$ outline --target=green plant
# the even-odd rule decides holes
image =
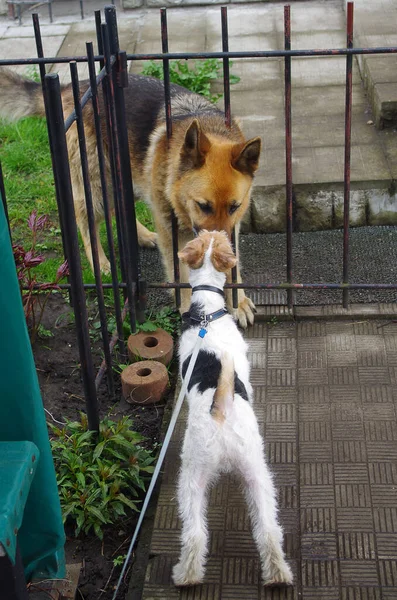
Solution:
[[[137,331],[149,332],[154,331],[158,328],[163,329],[172,335],[176,335],[179,331],[180,319],[179,313],[174,309],[170,307],[164,307],[157,312],[151,312],[145,322],[137,325]]]
[[[39,71],[37,67],[37,65],[31,65],[27,67],[25,71],[25,75],[26,77],[31,79],[37,83],[40,83],[41,80]]]
[[[217,59],[207,59],[203,61],[195,61],[192,67],[187,61],[181,60],[169,61],[170,80],[171,82],[182,86],[194,92],[204,96],[214,103],[218,101],[223,95],[211,92],[211,83],[222,78],[223,70],[222,61]],[[160,79],[164,77],[162,63],[151,61],[144,65],[142,72],[143,75],[151,76]],[[230,74],[230,84],[235,84],[240,81],[240,77]]]
[[[99,538],[103,540],[103,526],[111,524],[124,515],[126,507],[134,511],[139,511],[135,500],[144,489],[146,475],[153,472],[152,464],[154,460],[153,454],[140,445],[144,438],[132,429],[133,422],[126,416],[117,422],[105,418],[100,424],[99,435],[89,430],[86,414],[82,414],[79,422],[67,421],[63,429],[49,424],[53,434],[51,441],[64,522],[68,519],[75,524],[75,536],[82,532],[87,533],[92,529]]]
[[[59,290],[59,282],[68,275],[68,266],[66,261],[58,268],[54,282],[48,283],[38,283],[37,276],[34,270],[46,260],[44,256],[36,253],[38,234],[45,229],[47,221],[47,216],[45,215],[38,217],[37,212],[33,211],[29,217],[27,224],[31,232],[30,248],[27,250],[21,245],[13,245],[13,251],[26,321],[29,328],[31,343],[34,343],[38,335],[45,337],[51,337],[51,332],[44,328],[41,323],[46,305],[53,291]]]
[[[113,563],[114,567],[122,566],[124,563],[125,559],[127,555],[126,554],[124,555],[120,555],[116,557],[113,559]]]

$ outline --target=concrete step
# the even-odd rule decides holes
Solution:
[[[396,55],[361,55],[357,59],[362,79],[370,101],[376,125],[380,130],[386,127],[393,127],[397,125],[397,60]],[[354,29],[354,46],[359,47],[388,47],[397,46],[396,26],[397,22],[397,6],[394,0],[386,0],[380,4],[369,0],[358,0],[355,4]]]

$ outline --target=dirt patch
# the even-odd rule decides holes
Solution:
[[[61,295],[57,294],[48,303],[43,322],[44,327],[52,332],[54,336],[38,340],[34,346],[34,355],[44,406],[47,411],[46,416],[48,422],[54,420],[62,422],[66,419],[78,420],[80,411],[85,411],[84,395],[80,372],[78,345],[70,305]],[[136,513],[129,513],[126,518],[105,529],[103,544],[97,537],[89,536],[76,540],[71,531],[66,530],[68,539],[66,547],[67,562],[81,563],[82,567],[81,572],[78,597],[88,600],[110,600],[122,566],[114,565],[114,559],[126,554],[137,518]],[[116,395],[114,399],[110,398],[107,389],[105,376],[98,393],[98,399],[101,418],[110,413],[115,419],[127,414],[133,419],[135,429],[147,438],[146,444],[149,448],[160,441],[160,430],[165,405],[172,396],[175,382],[175,368],[171,374],[170,390],[161,405],[149,405],[145,407],[130,405],[121,398],[121,385],[119,375],[114,373]],[[98,369],[102,360],[101,340],[93,336],[93,351],[95,364]],[[120,594],[120,599],[125,597],[129,577],[127,572],[126,582]]]

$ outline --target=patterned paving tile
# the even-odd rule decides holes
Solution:
[[[171,572],[179,551],[180,522],[175,499],[180,448],[186,423],[183,419],[177,425],[165,466],[154,524],[150,558],[142,600],[396,600],[397,593],[397,326],[384,326],[382,321],[342,322],[306,321],[301,323],[257,324],[248,333],[256,414],[265,438],[265,450],[277,486],[280,520],[284,528],[284,545],[287,557],[295,574],[295,586],[268,590],[261,585],[259,559],[253,539],[250,520],[238,477],[224,475],[212,489],[209,498],[208,523],[210,534],[209,555],[204,585],[178,590],[172,585]]]

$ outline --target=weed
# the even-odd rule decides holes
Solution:
[[[82,414],[79,422],[67,421],[63,429],[49,424],[53,434],[51,442],[64,521],[68,520],[74,523],[76,537],[82,532],[87,533],[92,529],[99,538],[103,540],[103,527],[113,523],[125,514],[126,507],[138,512],[137,499],[140,491],[144,491],[146,475],[153,472],[152,464],[154,460],[152,453],[140,445],[144,438],[132,429],[132,421],[126,416],[116,423],[108,418],[101,421],[99,435],[89,430],[86,414]]]
[[[30,65],[26,68],[25,72],[25,76],[30,79],[31,79],[37,83],[41,82],[40,74],[37,65]]]
[[[137,325],[137,331],[149,332],[154,331],[158,328],[163,329],[175,337],[179,333],[180,321],[180,314],[171,307],[164,307],[155,313],[150,313],[147,319],[144,323]]]
[[[222,77],[223,71],[222,61],[215,59],[207,59],[203,61],[195,61],[192,67],[188,62],[183,60],[169,61],[170,80],[171,82],[182,86],[194,92],[204,96],[214,103],[218,101],[223,94],[211,93],[211,84]],[[154,77],[160,79],[164,78],[162,63],[151,61],[144,65],[142,74]],[[230,84],[239,83],[240,79],[237,75],[230,75]]]
[[[37,238],[39,233],[45,229],[47,221],[47,216],[45,215],[38,217],[37,212],[33,211],[29,217],[28,222],[28,226],[31,232],[30,248],[27,250],[20,245],[13,245],[13,251],[22,298],[23,307],[30,334],[31,343],[34,343],[38,335],[49,337],[48,332],[41,323],[46,305],[51,295],[54,290],[59,290],[59,282],[68,275],[68,268],[66,260],[57,270],[55,280],[50,283],[45,283],[39,284],[35,273],[35,269],[46,260],[44,256],[37,253]]]
[[[277,316],[273,315],[268,322],[271,326],[275,326],[279,324],[279,322],[277,318]]]
[[[123,565],[126,557],[126,553],[125,555],[120,555],[116,557],[113,559],[113,563],[114,567],[118,567]]]

